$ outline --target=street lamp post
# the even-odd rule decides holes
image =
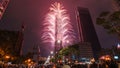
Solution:
[[[50,52],[52,56],[53,52],[53,51]]]
[[[5,61],[8,62],[10,58],[10,56],[8,55],[5,56]]]

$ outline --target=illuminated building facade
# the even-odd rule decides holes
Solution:
[[[8,5],[9,1],[10,0],[0,0],[0,21]]]
[[[85,58],[88,59],[86,58],[90,59],[93,58],[93,53],[92,48],[90,43],[86,42],[81,42],[83,43],[79,43],[80,58],[83,59],[81,58]]]

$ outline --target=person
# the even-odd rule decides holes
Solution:
[[[72,68],[70,66],[65,64],[65,66],[64,64],[62,68]]]
[[[2,65],[0,65],[0,68],[2,68]]]
[[[94,61],[93,64],[90,65],[90,68],[97,68],[97,65]]]
[[[106,68],[106,66],[105,62],[101,62],[103,63],[99,64],[99,68]]]
[[[116,62],[112,60],[111,61],[109,65],[109,68],[118,68],[118,66]]]

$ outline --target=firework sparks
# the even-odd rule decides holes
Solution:
[[[44,26],[43,33],[41,38],[43,41],[43,42],[47,43],[45,42],[49,42],[53,45],[55,45],[55,41],[56,42],[60,43],[61,41],[63,48],[66,44],[67,45],[72,43],[74,38],[75,38],[73,28],[71,25],[70,19],[68,13],[67,15],[67,10],[63,8],[65,7],[61,4],[56,2],[55,3],[50,5],[52,6],[49,8],[49,13],[46,15],[45,20],[43,26]]]

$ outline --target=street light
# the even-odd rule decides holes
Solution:
[[[31,62],[31,59],[28,59],[28,62]]]
[[[10,61],[10,56],[9,55],[5,55],[4,58],[4,59],[6,62]]]
[[[11,57],[8,55],[6,55],[5,58],[8,59]]]
[[[49,52],[52,54],[53,54],[53,51]]]

